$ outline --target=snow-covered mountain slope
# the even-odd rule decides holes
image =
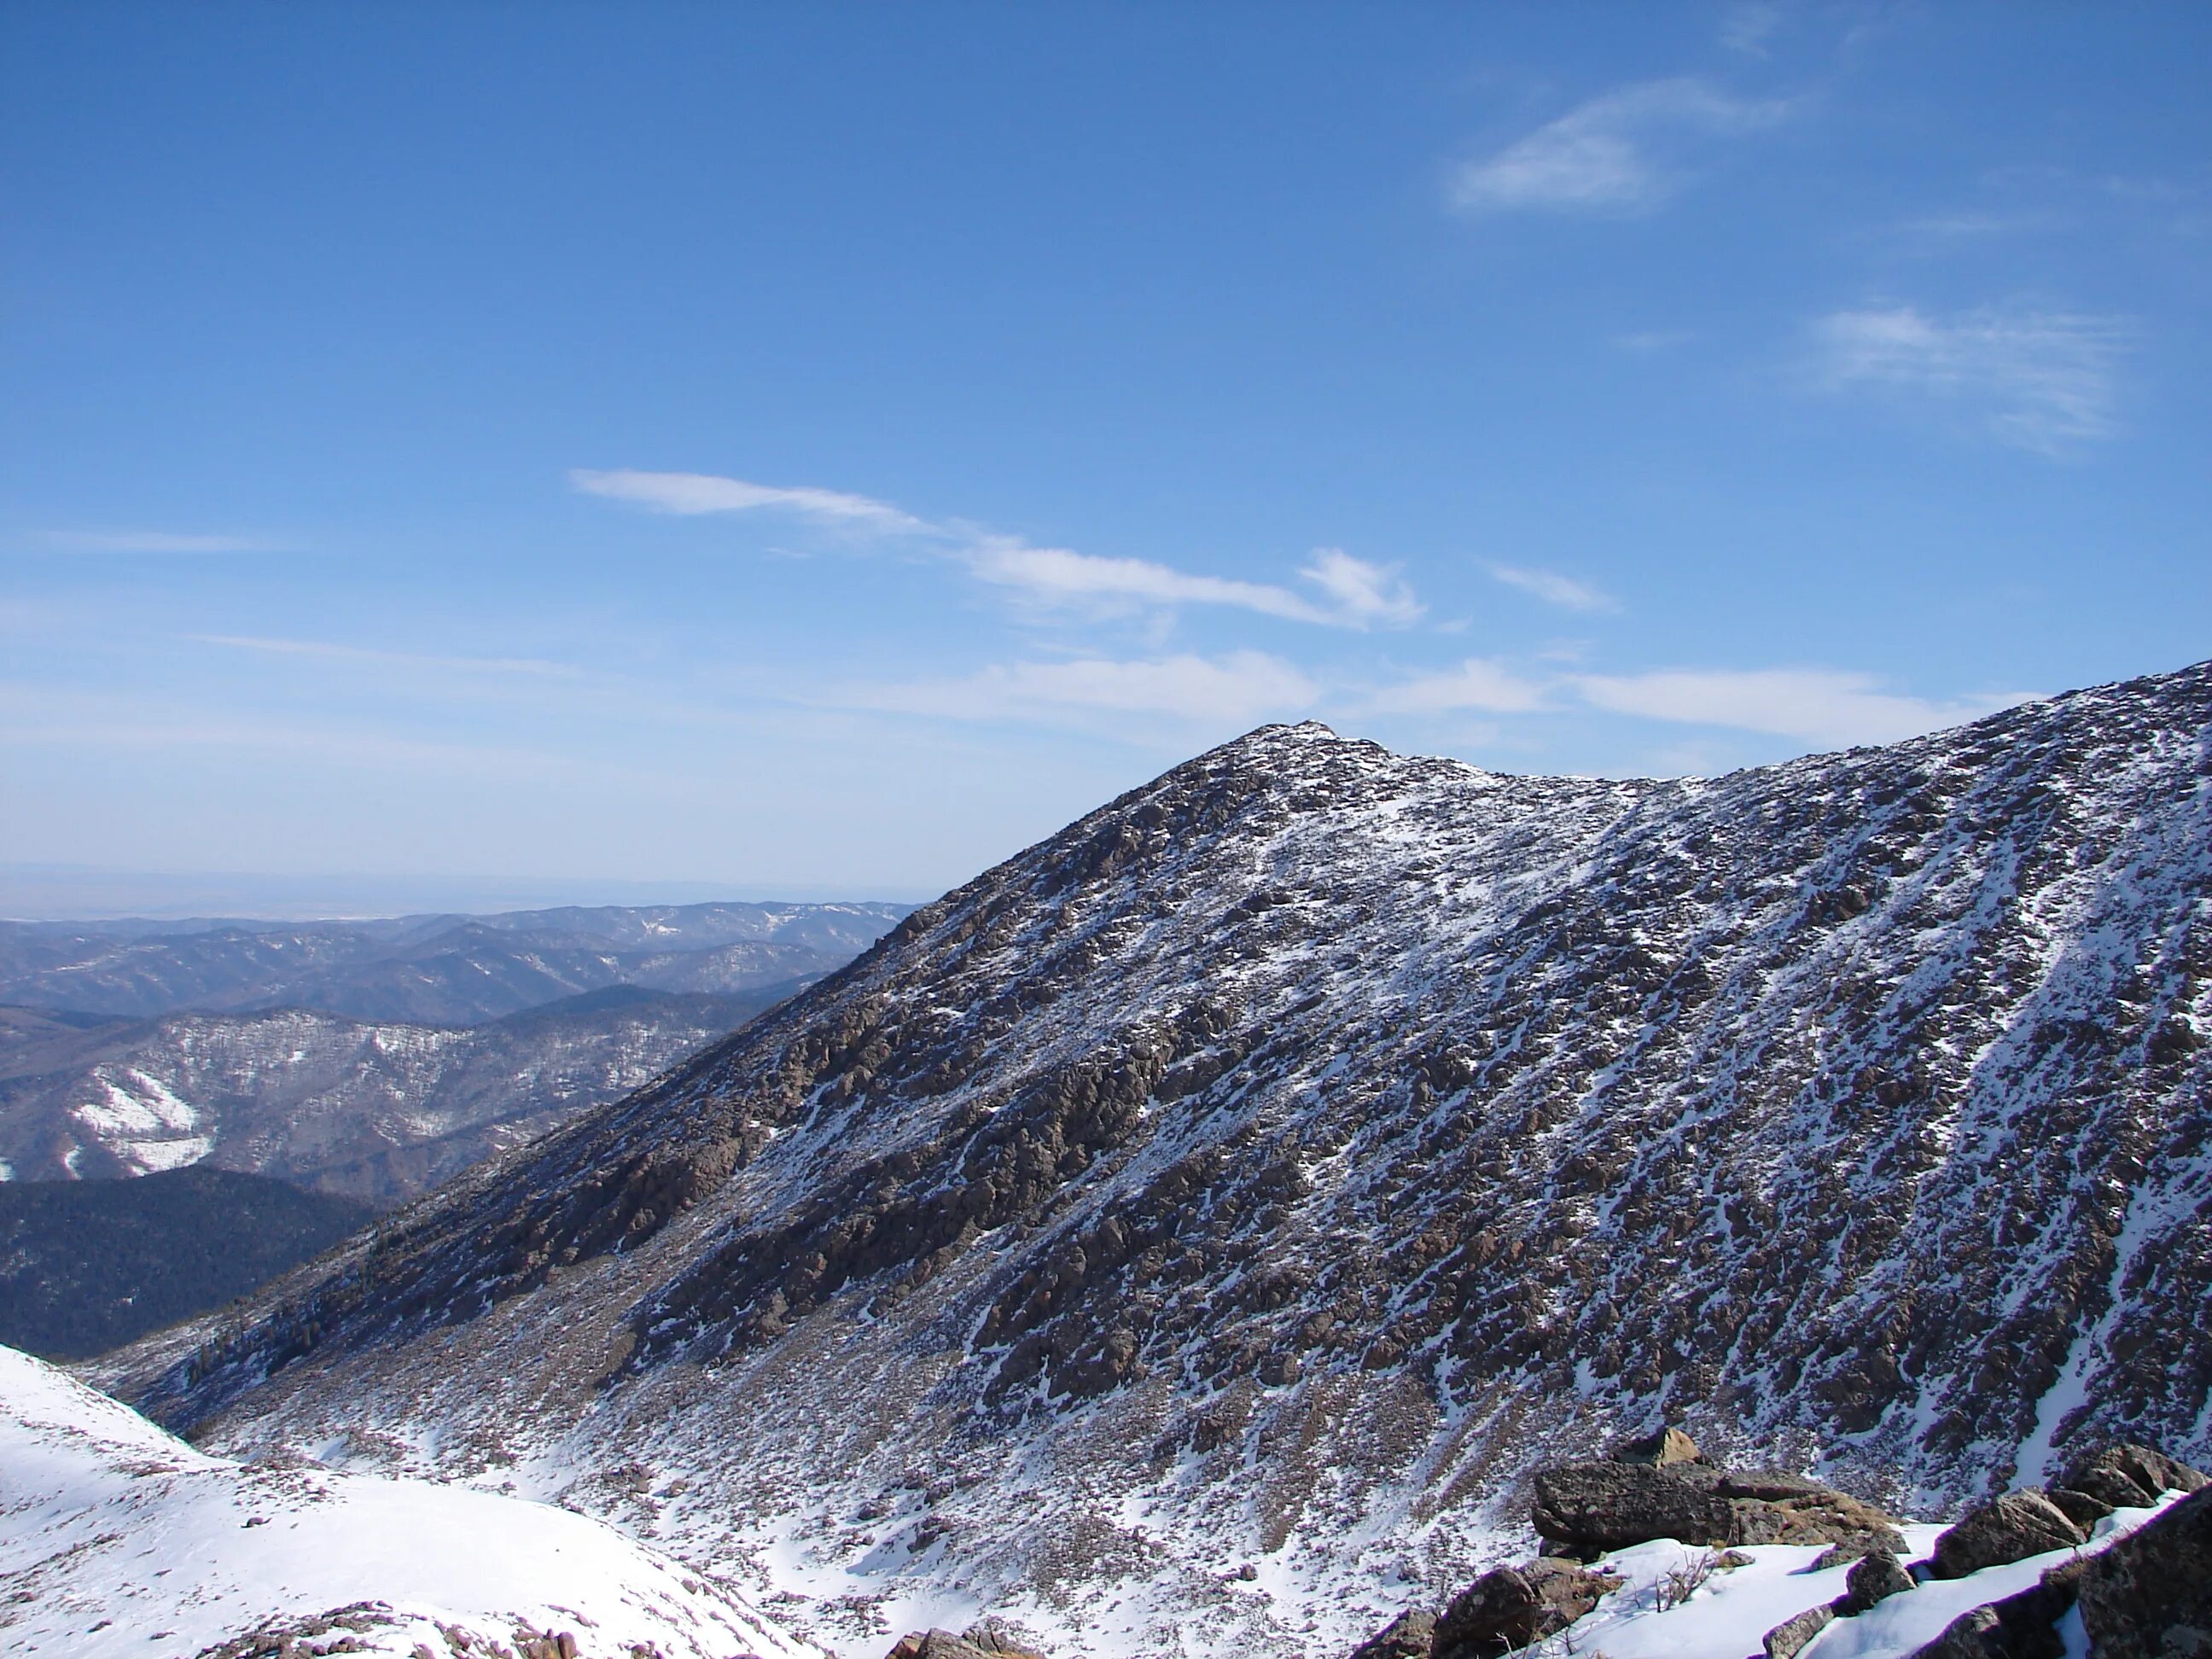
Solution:
[[[222,1327],[167,1340],[106,1373],[166,1420],[207,1426],[222,1443],[322,1444],[354,1423],[404,1436],[410,1463],[561,1492],[711,1564],[815,1597],[808,1619],[854,1656],[897,1628],[1000,1607],[1073,1652],[1340,1654],[1398,1605],[1440,1597],[1524,1536],[1517,1480],[1532,1462],[1672,1418],[1715,1450],[1804,1465],[1925,1516],[1989,1486],[2036,1478],[2058,1448],[2112,1435],[2207,1455],[2212,1228],[2212,665],[2030,705],[1934,737],[1695,782],[1524,779],[1391,754],[1312,726],[1266,729],[1176,769],[913,915],[857,963],[656,1085],[475,1172]]]
[[[368,1021],[455,1025],[489,1020],[578,994],[623,984],[690,994],[735,994],[818,975],[851,958],[907,912],[903,905],[714,903],[684,906],[578,908],[481,915],[429,915],[361,921],[0,923],[0,1003],[148,1018],[184,1010],[233,1012],[303,1006]]]
[[[726,1035],[793,988],[756,996],[692,996],[621,990],[598,992],[465,1029],[362,1021],[299,1009],[244,1015],[179,1014],[152,1021],[70,1030],[9,1030],[0,1042],[0,1175],[30,1181],[137,1176],[206,1161],[386,1206],[410,1197],[494,1152],[514,1146],[580,1110],[634,1091],[707,1042]]]
[[[480,1644],[571,1634],[583,1659],[629,1659],[640,1643],[672,1659],[805,1659],[818,1651],[787,1636],[744,1601],[585,1516],[495,1494],[421,1481],[343,1474],[299,1460],[247,1465],[206,1455],[39,1361],[0,1347],[0,1644],[15,1654],[185,1659],[261,1631],[313,1638],[315,1652],[350,1636],[356,1652],[401,1656],[462,1651],[453,1635]]]

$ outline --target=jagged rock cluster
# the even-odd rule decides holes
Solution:
[[[447,1472],[537,1468],[675,1547],[795,1587],[835,1579],[819,1616],[870,1632],[869,1585],[918,1580],[1075,1639],[1099,1616],[1085,1586],[1120,1585],[1131,1624],[1228,1654],[1371,1630],[1357,1608],[1411,1577],[1443,1590],[1501,1557],[1530,1468],[1670,1413],[1718,1452],[1758,1445],[1856,1498],[1924,1510],[2043,1477],[2082,1443],[2138,1439],[2203,1460],[2212,1346],[2184,1341],[2211,1293],[2212,666],[2014,709],[1951,733],[1698,782],[1509,778],[1297,727],[1267,729],[1188,763],[913,915],[857,963],[655,1085],[477,1171],[234,1319],[155,1346],[106,1374],[155,1413],[228,1443],[320,1443],[366,1424]],[[1691,1494],[1710,1532],[1852,1519],[1808,1493],[1713,1483]],[[1274,1563],[1267,1595],[1219,1577],[1222,1560]]]
[[[1855,1618],[1927,1579],[1954,1578],[2089,1542],[2088,1527],[2122,1507],[2150,1508],[2169,1492],[2196,1494],[2112,1547],[2048,1570],[2033,1588],[1962,1614],[1911,1659],[2062,1659],[2066,1648],[2055,1626],[2078,1603],[2094,1659],[2173,1659],[2212,1643],[2212,1492],[2203,1474],[2149,1448],[2122,1443],[2075,1460],[2059,1487],[2013,1491],[1975,1506],[1938,1537],[1930,1559],[1908,1568],[1895,1520],[1847,1496],[1789,1474],[1733,1475],[1702,1455],[1687,1436],[1674,1428],[1605,1459],[1539,1470],[1530,1520],[1553,1554],[1491,1571],[1459,1593],[1439,1614],[1416,1608],[1401,1615],[1353,1651],[1351,1659],[1499,1659],[1568,1631],[1619,1587],[1617,1579],[1565,1559],[1664,1539],[1714,1546],[1826,1543],[1816,1566],[1851,1559],[1844,1595],[1795,1615],[1765,1634],[1765,1659],[1793,1659],[1835,1620]],[[1751,1560],[1731,1548],[1708,1559],[1707,1571],[1731,1571]]]

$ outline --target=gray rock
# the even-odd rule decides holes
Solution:
[[[2174,1659],[2212,1654],[2212,1489],[2200,1488],[2137,1530],[2083,1563],[2078,1590],[2083,1621],[2095,1659]]]
[[[2083,1492],[2062,1486],[2047,1489],[2045,1497],[2087,1534],[2097,1522],[2113,1513],[2117,1506],[2112,1503]]]
[[[1974,1508],[1936,1540],[1931,1563],[1935,1577],[1954,1579],[1989,1566],[2016,1561],[2053,1550],[2074,1547],[2085,1540],[2084,1532],[2039,1489],[2032,1487],[2005,1494]]]
[[[1896,1555],[1887,1551],[1875,1551],[1855,1562],[1846,1577],[1846,1593],[1834,1606],[1841,1616],[1856,1616],[1892,1595],[1915,1589],[1915,1582]]]
[[[1354,1650],[1350,1659],[1431,1659],[1437,1621],[1433,1614],[1419,1609],[1403,1613]]]
[[[1708,1462],[1694,1441],[1686,1432],[1668,1425],[1650,1437],[1625,1443],[1610,1453],[1611,1461],[1657,1467],[1680,1462]]]
[[[1492,1659],[1565,1630],[1618,1587],[1619,1580],[1565,1560],[1546,1558],[1516,1567],[1502,1567],[1487,1573],[1455,1597],[1434,1628],[1432,1659]]]
[[[1767,1632],[1762,1641],[1767,1659],[1792,1659],[1837,1617],[1835,1610],[1826,1603],[1802,1612]]]
[[[1734,1545],[1777,1543],[1817,1545],[1859,1540],[1901,1553],[1905,1547],[1890,1516],[1859,1501],[1802,1476],[1771,1471],[1729,1472],[1682,1461],[1661,1466],[1607,1461],[1552,1466],[1536,1473],[1531,1519],[1539,1534],[1571,1551],[1602,1551],[1668,1537],[1692,1544]]]
[[[2060,1484],[2117,1506],[2141,1507],[2149,1505],[2168,1489],[2191,1494],[2209,1483],[2206,1474],[2148,1446],[2124,1443],[2101,1448],[2069,1462]]]
[[[2063,1659],[2066,1646],[2056,1626],[2073,1604],[2081,1562],[2069,1562],[2046,1571],[2036,1585],[2009,1597],[1976,1608],[1954,1620],[1934,1641],[1916,1650],[1908,1659]]]

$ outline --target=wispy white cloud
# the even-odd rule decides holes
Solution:
[[[1148,560],[1088,555],[1066,549],[1034,546],[1012,538],[986,535],[958,554],[976,577],[1044,605],[1097,605],[1171,608],[1188,605],[1229,606],[1289,621],[1355,628],[1380,624],[1402,626],[1418,619],[1424,609],[1394,568],[1364,561],[1337,549],[1320,549],[1299,574],[1321,592],[1317,600],[1279,585],[1191,574]]]
[[[866,496],[817,488],[767,486],[725,477],[694,473],[575,469],[568,474],[572,486],[580,492],[626,502],[656,512],[686,516],[764,511],[790,514],[823,524],[883,533],[924,533],[933,530],[927,522],[888,504]]]
[[[1983,309],[1944,318],[1900,306],[1836,312],[1819,320],[1814,331],[1821,376],[1831,387],[1884,390],[1936,400],[1960,412],[1998,440],[2045,455],[2056,455],[2081,442],[2112,437],[2116,433],[2119,365],[2130,343],[2130,328],[2119,318],[2058,311]]]
[[[1376,691],[1368,701],[1368,708],[1376,713],[1431,715],[1466,710],[1502,714],[1534,712],[1549,707],[1544,686],[1493,659],[1468,659],[1451,670],[1407,680]]]
[[[1034,546],[1012,538],[985,536],[961,555],[972,573],[985,582],[1013,590],[1040,604],[1055,605],[1104,601],[1155,606],[1199,605],[1232,606],[1286,619],[1309,623],[1331,620],[1320,609],[1291,591],[1277,586],[1189,574],[1150,561],[1088,555],[1069,550]]]
[[[1783,22],[1783,8],[1778,4],[1750,0],[1746,3],[1732,4],[1723,15],[1718,33],[1720,43],[1727,50],[1761,59],[1769,55],[1771,41]]]
[[[68,550],[93,553],[184,555],[262,553],[288,550],[283,543],[230,534],[176,533],[150,531],[98,532],[58,531],[46,533],[44,538],[50,545]]]
[[[575,678],[581,672],[573,665],[540,659],[457,656],[393,651],[325,641],[254,636],[194,635],[185,636],[196,642],[257,653],[391,667],[549,678]]]
[[[1425,611],[1395,568],[1367,562],[1336,548],[1321,548],[1299,574],[1326,594],[1335,620],[1355,625],[1375,623],[1405,626],[1419,619]]]
[[[1613,712],[1687,724],[1723,726],[1790,738],[1828,747],[1887,743],[1957,725],[2032,698],[2033,693],[2006,693],[1940,702],[1888,691],[1876,677],[1862,672],[1816,669],[1663,671],[1630,676],[1583,675],[1572,677],[1571,684],[1589,704]]]
[[[1169,717],[1212,725],[1249,723],[1311,708],[1321,691],[1302,672],[1279,657],[1246,650],[1212,659],[1189,654],[1145,660],[1083,659],[993,665],[967,677],[890,684],[860,685],[834,691],[824,699],[834,706],[963,720],[1054,721],[1073,712]]]
[[[1789,100],[1741,100],[1695,78],[1682,77],[1632,84],[1593,99],[1494,154],[1464,165],[1452,181],[1453,204],[1471,214],[1527,210],[1607,214],[1648,212],[1675,192],[1687,177],[1687,155],[1699,141],[1743,135],[1769,128],[1788,118],[1794,106]]]
[[[872,497],[819,489],[769,486],[710,474],[578,470],[568,474],[575,489],[661,513],[693,515],[770,511],[793,514],[826,526],[932,538],[940,555],[962,565],[976,578],[1041,606],[1168,610],[1185,605],[1227,606],[1300,623],[1359,628],[1411,623],[1425,610],[1396,570],[1331,548],[1319,549],[1298,574],[1318,590],[1318,599],[1280,585],[1190,573],[1147,559],[1096,556],[1063,548],[1037,546],[964,523],[936,525]]]
[[[1536,568],[1492,564],[1486,568],[1492,579],[1557,606],[1578,612],[1590,613],[1618,611],[1621,607],[1613,597],[1593,586],[1560,574]]]

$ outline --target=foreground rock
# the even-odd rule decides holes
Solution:
[[[1698,1454],[1688,1437],[1671,1429],[1664,1433],[1679,1442],[1671,1458],[1628,1461],[1624,1457],[1548,1467],[1537,1472],[1530,1518],[1538,1534],[1559,1554],[1587,1555],[1660,1539],[1723,1547],[1775,1543],[1836,1546],[1862,1554],[1878,1548],[1901,1554],[1905,1547],[1893,1518],[1852,1497],[1804,1477],[1778,1471],[1732,1472],[1717,1467]]]
[[[2191,1494],[2131,1533],[2098,1552],[2075,1557],[2046,1571],[2036,1585],[1960,1615],[1911,1659],[2063,1659],[2068,1649],[2059,1626],[2078,1603],[2091,1659],[2175,1659],[2212,1653],[2212,1494],[2202,1473],[2148,1448],[2123,1444],[2069,1467],[2064,1490],[2127,1500],[2116,1507],[2145,1507],[2176,1490]],[[1987,1556],[1985,1565],[2001,1565],[2068,1546],[2056,1543],[2032,1552],[2021,1547],[2034,1539],[2057,1535],[2057,1507],[2032,1489],[2006,1494],[1976,1510],[1938,1540],[1935,1566],[1939,1576],[1956,1577],[1980,1569],[1964,1565]]]
[[[940,1628],[906,1635],[892,1647],[885,1659],[1044,1659],[1036,1650],[1019,1644],[988,1624],[976,1626],[958,1635]]]
[[[1437,1621],[1434,1615],[1423,1610],[1409,1610],[1392,1620],[1389,1625],[1355,1649],[1350,1659],[1432,1659]]]
[[[1932,1572],[1939,1578],[1959,1578],[1982,1569],[2080,1545],[2087,1534],[2039,1489],[2029,1488],[2007,1493],[1975,1507],[1938,1539],[1932,1559]]]
[[[2212,1494],[2199,1475],[2195,1491],[2154,1521],[2087,1562],[2077,1592],[2094,1659],[2179,1659],[2179,1656],[2212,1654]]]
[[[1595,1607],[1602,1597],[1618,1588],[1617,1579],[1566,1560],[1540,1559],[1522,1566],[1496,1568],[1455,1596],[1435,1626],[1431,1659],[1492,1659],[1562,1632]]]

